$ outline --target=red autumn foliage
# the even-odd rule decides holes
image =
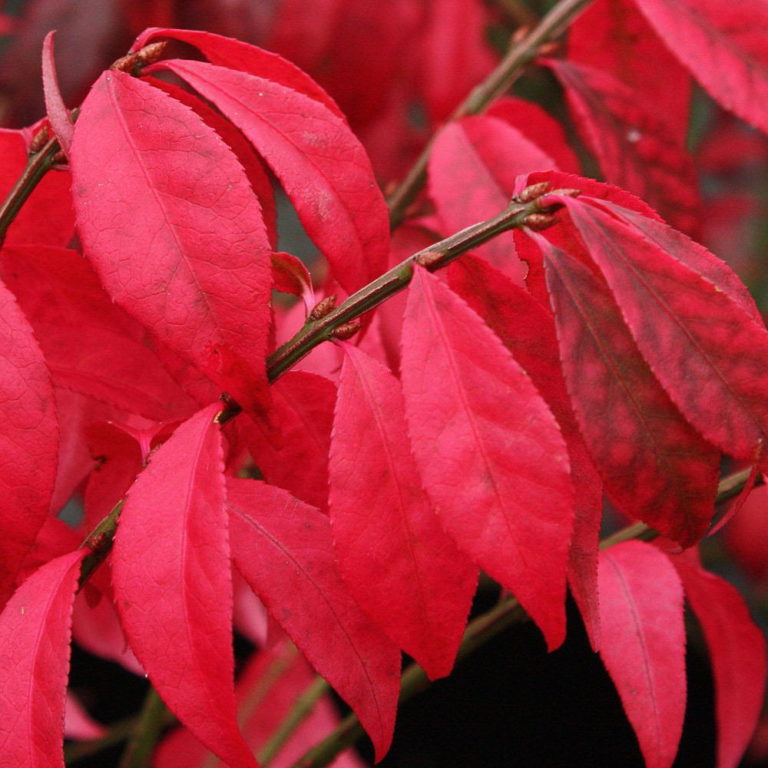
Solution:
[[[758,725],[766,678],[765,640],[738,589],[706,568],[721,516],[733,560],[764,589],[768,548],[760,538],[768,420],[768,334],[757,304],[737,275],[706,246],[747,225],[739,212],[760,207],[725,148],[737,130],[757,163],[766,157],[764,142],[719,109],[768,131],[768,15],[760,1],[593,0],[534,2],[322,0],[310,15],[294,0],[259,3],[154,3],[29,0],[0,19],[1,113],[34,125],[0,130],[0,487],[0,749],[4,763],[39,768],[68,763],[110,745],[119,726],[101,723],[71,680],[70,643],[149,679],[148,702],[132,726],[120,768],[360,765],[346,748],[367,732],[375,761],[387,760],[401,704],[439,678],[458,679],[453,667],[513,622],[530,619],[543,652],[563,653],[579,628],[566,621],[569,591],[637,739],[633,754],[650,768],[669,768],[676,762],[686,710],[686,642],[708,654],[714,688],[712,766],[736,767]],[[293,213],[319,254],[306,266],[284,226]],[[751,203],[714,224],[710,218],[739,195]],[[342,723],[327,686],[352,710]],[[38,97],[23,79],[41,63]],[[686,640],[685,603],[697,621]]]

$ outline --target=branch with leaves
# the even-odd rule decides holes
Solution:
[[[695,547],[716,528],[740,517],[761,477],[768,412],[768,333],[751,295],[732,271],[697,240],[699,198],[692,159],[684,147],[692,73],[726,107],[761,127],[762,64],[721,10],[659,0],[619,0],[612,15],[585,0],[560,0],[495,63],[477,33],[457,79],[482,71],[480,82],[458,106],[449,77],[419,85],[427,125],[437,128],[386,203],[374,175],[393,160],[377,143],[384,126],[403,146],[416,135],[393,56],[387,114],[371,103],[355,109],[328,59],[325,75],[339,102],[302,69],[270,51],[213,33],[147,24],[128,53],[100,75],[78,110],[68,111],[58,85],[51,34],[42,46],[46,125],[0,133],[10,180],[0,213],[2,345],[0,479],[7,491],[0,513],[0,744],[14,765],[59,765],[71,639],[148,676],[153,686],[129,733],[124,722],[102,739],[128,738],[120,767],[206,765],[214,758],[236,768],[293,760],[296,768],[321,768],[366,733],[380,761],[391,744],[398,704],[451,673],[455,665],[515,621],[531,620],[552,652],[566,640],[565,601],[568,590],[620,696],[648,766],[666,768],[675,759],[685,710],[685,600],[697,618],[713,661],[720,766],[738,761],[758,718],[765,675],[765,643],[737,590],[702,567]],[[505,93],[535,61],[548,88],[557,80],[575,128],[607,182],[587,178],[553,115]],[[295,256],[278,250],[276,184],[282,188],[327,265],[327,276],[315,280]],[[424,35],[418,64],[431,72],[456,37],[449,12],[426,11],[409,22]],[[481,572],[509,596],[466,623]],[[236,626],[259,646],[233,687],[232,615]],[[465,0],[455,20],[478,32],[498,21],[483,3]],[[597,50],[588,40],[601,37],[633,43],[666,77],[645,77],[630,48]],[[270,644],[253,625],[253,593],[271,618]],[[76,531],[57,518],[61,507],[74,497],[84,512]],[[603,518],[615,514],[636,522],[599,542]],[[354,52],[354,31],[329,23],[315,51],[339,34]],[[353,712],[340,722],[325,694],[330,685]],[[272,34],[278,47],[291,41],[278,16]],[[732,68],[727,88],[712,73],[723,60]],[[273,288],[301,299],[289,306],[274,299]],[[739,471],[719,479],[724,455]],[[688,33],[686,46],[672,45],[681,27]],[[184,727],[163,735],[172,716]],[[415,661],[401,674],[402,652]]]

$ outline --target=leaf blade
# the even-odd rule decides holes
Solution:
[[[271,282],[270,247],[258,205],[243,170],[224,142],[191,110],[149,84],[118,72],[103,73],[84,103],[76,126],[72,150],[73,188],[80,233],[86,253],[111,296],[176,351],[186,357],[246,407],[256,408],[266,395],[265,358]]]
[[[391,742],[399,685],[400,653],[350,596],[335,567],[330,529],[327,517],[281,490],[255,481],[230,479],[228,487],[232,530],[233,557],[237,567],[277,620],[315,668],[351,706],[373,741],[377,761],[383,757]]]
[[[682,730],[686,696],[685,662],[684,655],[683,593],[679,578],[664,554],[644,543],[633,541],[611,547],[601,553],[599,564],[601,656],[616,687],[629,720],[636,734],[648,768],[669,768],[674,760]]]
[[[0,618],[0,744],[4,760],[20,768],[39,768],[43,766],[64,766],[62,755],[66,684],[68,671],[72,608],[79,575],[79,565],[87,550],[78,550],[50,560],[25,581],[7,604]]]
[[[123,507],[112,556],[115,601],[128,642],[164,701],[195,736],[230,765],[253,768],[256,764],[237,728],[233,685],[232,618],[232,591],[221,434],[213,419],[221,406],[214,404],[193,415],[159,448],[129,491]]]
[[[416,268],[409,292],[402,339],[402,376],[409,433],[422,480],[448,531],[462,550],[501,584],[515,594],[543,632],[550,648],[558,646],[564,635],[563,602],[568,553],[573,524],[573,497],[566,446],[550,411],[524,373],[496,337],[464,302],[423,269]]]

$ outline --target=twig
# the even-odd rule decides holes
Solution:
[[[457,655],[457,663],[470,655],[488,641],[515,623],[525,621],[529,618],[515,598],[510,597],[503,600],[492,609],[471,621],[467,627]],[[322,768],[332,762],[337,755],[357,741],[364,733],[356,716],[350,713],[331,734],[304,754],[291,768]],[[429,687],[431,683],[422,669],[414,662],[405,671],[401,679],[401,692],[398,701],[402,704],[416,694]],[[633,539],[651,540],[657,537],[658,533],[643,523],[636,523],[625,528],[601,541],[600,549]],[[718,488],[717,504],[730,499],[742,488],[749,475],[749,470],[743,470],[721,479]]]
[[[472,90],[465,100],[457,107],[448,119],[449,123],[469,115],[479,114],[497,97],[506,92],[528,63],[535,59],[541,46],[557,37],[592,0],[562,0],[520,41],[512,45],[505,57],[484,81]],[[414,200],[425,183],[428,161],[434,141],[434,136],[417,159],[400,185],[389,197],[390,219],[391,225],[394,229],[403,221],[407,209]]]

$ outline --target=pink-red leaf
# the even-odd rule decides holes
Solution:
[[[321,376],[301,371],[291,371],[278,379],[272,386],[272,401],[268,419],[275,429],[268,429],[258,420],[245,428],[249,449],[260,471],[267,482],[285,489],[298,498],[325,511],[327,507],[328,483],[328,455],[336,392],[334,383]]]
[[[198,30],[162,28],[150,28],[143,31],[137,38],[132,49],[137,50],[151,42],[169,38],[187,43],[197,48],[212,64],[244,72],[273,81],[299,92],[323,104],[338,117],[344,117],[333,99],[307,74],[293,63],[274,53],[233,38]]]
[[[566,570],[573,523],[573,496],[566,446],[553,416],[531,382],[500,341],[468,306],[439,280],[417,267],[409,292],[402,339],[402,376],[408,426],[421,478],[445,526],[456,542],[482,569],[515,595],[543,632],[550,649],[560,644],[565,634],[564,598]]]
[[[194,409],[194,403],[183,391],[163,366],[161,358],[147,345],[147,331],[132,317],[112,302],[99,283],[97,276],[79,253],[68,249],[38,246],[18,246],[4,249],[0,257],[3,274],[8,286],[15,294],[39,340],[55,385],[76,391],[130,412],[159,420],[187,414]]]
[[[493,216],[505,208],[516,191],[517,176],[554,168],[554,161],[542,150],[510,125],[499,119],[485,116],[477,116],[450,123],[438,134],[429,158],[429,190],[445,235]],[[512,232],[502,234],[476,249],[477,253],[512,276],[521,285],[527,268],[516,258]]]
[[[724,290],[653,243],[625,223],[586,203],[569,200],[566,205],[594,260],[599,266],[621,308],[622,314],[640,350],[656,376],[687,420],[706,438],[725,452],[740,458],[752,459],[759,444],[765,440],[768,417],[768,333]]]
[[[161,696],[178,718],[208,747],[234,768],[255,768],[255,763],[237,728],[233,687],[232,618],[232,591],[221,433],[213,419],[219,407],[216,403],[198,412],[181,426],[157,452],[131,488],[124,503],[112,557],[114,593],[121,622],[133,650]]]
[[[389,244],[389,230],[387,210],[365,152],[344,121],[322,104],[277,82],[202,62],[171,60],[157,64],[180,76],[200,94],[212,102],[243,132],[274,171],[294,205],[308,234],[328,259],[339,283],[350,293],[384,272]]]
[[[762,632],[752,619],[743,598],[735,588],[719,577],[694,565],[675,558],[673,561],[682,580],[686,597],[702,628],[709,651],[715,683],[717,724],[718,728],[717,753],[717,768],[736,768],[744,753],[757,724],[763,703],[766,675],[766,641]]]
[[[510,351],[515,359],[529,375],[556,418],[566,441],[575,493],[575,508],[574,532],[570,552],[568,577],[571,590],[578,604],[594,645],[597,641],[597,551],[602,509],[602,485],[588,454],[573,413],[564,380],[553,315],[527,292],[481,259],[466,254],[447,269],[449,284],[483,319]]]
[[[13,590],[18,570],[49,513],[56,474],[59,434],[54,393],[49,374],[31,327],[19,308],[13,295],[0,282],[0,424],[0,531],[0,607],[4,604]]]
[[[679,137],[674,136],[668,125],[661,119],[653,102],[645,102],[641,95],[606,73],[591,68],[557,60],[549,60],[548,65],[564,86],[581,134],[598,160],[607,180],[641,197],[679,229],[694,231],[697,225],[696,208],[698,203],[696,178],[692,162]]]
[[[568,60],[610,73],[641,96],[646,102],[650,100],[655,106],[658,117],[670,126],[673,135],[683,144],[688,130],[692,85],[691,75],[680,63],[661,40],[631,0],[599,0],[590,4],[570,27],[567,44]]]
[[[768,9],[762,0],[740,0],[736,3],[719,0],[634,0],[673,53],[720,103],[743,119],[768,133],[768,52],[765,46],[764,30],[768,27]]]
[[[264,358],[266,351],[271,278],[269,257],[271,253],[259,206],[241,166],[220,137],[191,110],[151,85],[119,72],[104,72],[83,104],[72,147],[73,190],[83,246],[110,295],[176,351],[189,359],[246,407],[255,407],[265,396]]]
[[[449,674],[463,633],[477,581],[477,570],[445,533],[421,485],[407,434],[400,383],[380,363],[348,344],[341,372],[329,462],[330,488],[329,503],[334,542],[340,571],[354,597],[402,648],[418,662],[432,679]]]
[[[392,737],[399,685],[400,653],[351,597],[335,566],[330,527],[327,517],[281,490],[255,481],[234,479],[229,481],[228,500],[231,516],[233,558],[237,567],[277,620],[315,668],[353,709],[373,742],[377,760],[386,753]]]
[[[713,516],[720,455],[685,420],[654,377],[638,349],[605,282],[582,263],[538,237],[546,258],[547,282],[555,312],[563,367],[576,414],[583,434],[610,498],[623,513],[643,520],[684,546],[689,546],[703,536]]]
[[[567,173],[578,174],[580,169],[579,161],[567,141],[564,127],[551,115],[536,103],[508,96],[495,100],[485,113],[487,116],[501,119],[515,128],[553,159],[557,168]]]
[[[43,54],[42,63],[43,85],[46,109],[50,124],[61,148],[68,157],[70,151],[74,128],[71,119],[60,92],[55,64],[53,42],[56,31],[52,31],[47,34],[43,43]]]
[[[686,698],[685,657],[685,635],[683,617],[683,593],[679,578],[666,556],[655,548],[642,542],[630,541],[611,547],[601,553],[599,571],[601,638],[600,653],[618,692],[628,718],[636,734],[648,768],[669,768],[674,760],[682,730]]]
[[[4,763],[15,768],[63,768],[62,746],[72,607],[79,574],[79,564],[87,550],[78,550],[49,561],[28,578],[7,604],[0,618],[0,751]]]

